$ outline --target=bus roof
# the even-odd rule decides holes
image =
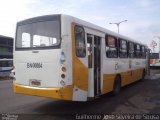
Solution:
[[[146,46],[144,47],[149,47],[145,44],[144,44],[140,41],[135,40],[123,35],[116,33],[105,28],[103,28],[92,23],[87,22],[83,20],[69,15],[61,14],[55,14],[51,15],[48,15],[40,16],[32,18],[31,18],[18,22],[17,25],[21,25],[29,23],[31,23],[39,21],[39,22],[41,21],[52,20],[56,19],[60,19],[61,16],[65,17],[67,19],[71,20],[76,23],[90,28],[104,33],[109,35],[114,36],[118,38],[124,39],[130,41],[134,43],[136,43]]]
[[[65,16],[67,18],[71,18],[78,24],[82,24],[83,25],[91,28],[99,31],[109,35],[117,37],[123,39],[130,41],[134,43],[136,43],[146,46],[144,47],[149,47],[147,45],[139,41],[135,40],[131,38],[117,33],[109,30],[105,28],[103,28],[92,23],[87,22],[78,18],[71,16],[62,14],[64,15],[62,16]]]
[[[32,18],[31,18],[17,22],[17,24],[18,26],[31,23],[38,22],[47,21],[60,19],[61,14],[60,16],[60,14],[56,14],[54,15],[48,15],[40,16]]]

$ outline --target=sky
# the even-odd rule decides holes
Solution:
[[[65,14],[73,16],[95,24],[104,28],[108,29],[112,31],[117,32],[117,26],[114,24],[109,24],[110,22],[114,23],[126,20],[128,21],[120,24],[120,34],[124,35],[147,44],[150,48],[151,41],[153,40],[158,43],[154,51],[158,50],[159,40],[156,36],[160,36],[160,0],[11,0],[0,0],[0,35],[10,36],[11,37],[15,37],[15,33],[16,23],[19,21],[29,18],[43,15],[54,14]]]

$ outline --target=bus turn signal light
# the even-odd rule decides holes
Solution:
[[[65,79],[63,78],[65,78],[65,74],[61,74],[61,78]]]
[[[66,67],[62,67],[62,69],[60,69],[64,72],[66,72]]]

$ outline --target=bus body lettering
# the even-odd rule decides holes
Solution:
[[[27,63],[27,68],[42,68],[42,63]]]

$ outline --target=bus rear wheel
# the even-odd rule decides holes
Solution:
[[[119,94],[120,93],[121,85],[121,81],[120,76],[116,76],[114,83],[113,90],[113,94],[114,96]]]

